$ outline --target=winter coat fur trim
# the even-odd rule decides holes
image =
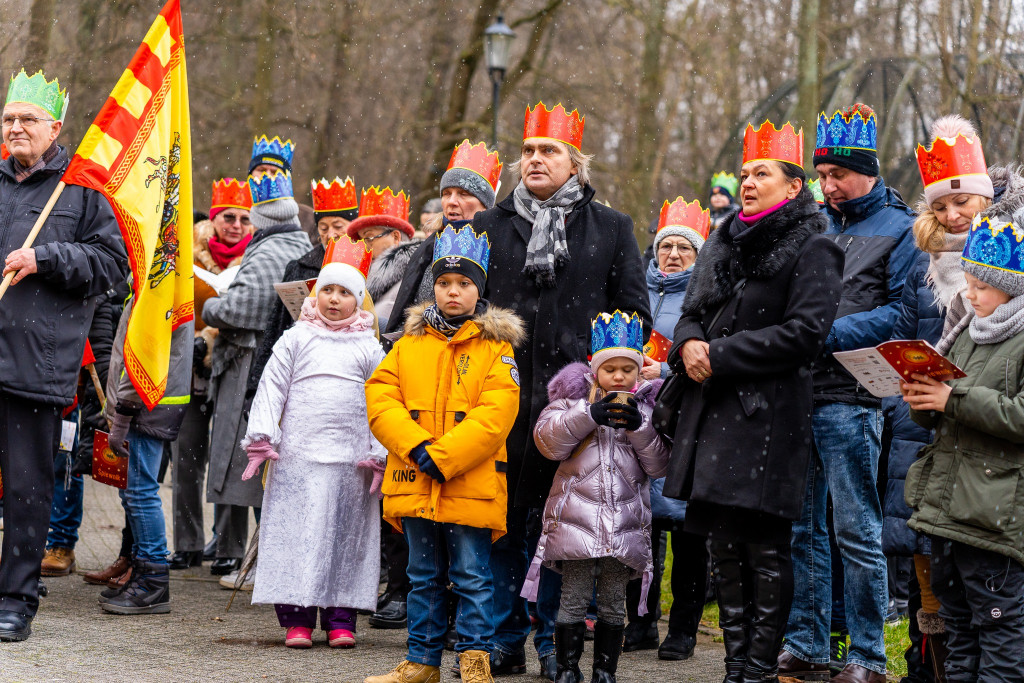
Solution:
[[[991,167],[988,172],[994,186],[1003,189],[996,202],[982,212],[983,216],[991,217],[998,216],[1009,217],[1024,207],[1024,166],[1008,166],[1006,167]]]
[[[203,268],[215,274],[220,274],[224,270],[217,264],[213,257],[208,245],[209,240],[215,233],[212,220],[203,220],[193,225],[193,253],[194,261]],[[242,259],[241,255],[229,262],[228,267],[240,265]]]
[[[946,632],[944,619],[936,613],[927,612],[923,609],[919,609],[916,616],[921,633],[927,635],[940,635]]]
[[[507,342],[514,348],[520,347],[525,340],[526,335],[525,326],[521,318],[511,310],[495,306],[490,304],[486,311],[476,316],[472,319],[479,329],[481,338],[488,341]],[[420,336],[425,335],[427,326],[423,316],[424,311],[431,306],[433,302],[424,302],[408,309],[408,315],[405,325],[405,335]]]
[[[590,367],[586,363],[576,362],[568,365],[558,372],[548,385],[548,397],[551,402],[561,399],[576,400],[587,397],[595,379]],[[660,378],[648,381],[643,381],[640,387],[634,394],[635,398],[642,404],[653,406],[658,393],[664,381]]]
[[[701,250],[695,265],[683,306],[683,315],[696,314],[713,309],[728,299],[736,282],[742,278],[761,280],[772,279],[797,253],[810,235],[823,233],[828,226],[828,219],[820,210],[810,193],[802,190],[798,196],[780,209],[761,219],[749,235],[743,235],[742,249],[738,248],[730,232],[731,222],[712,233]]]
[[[422,241],[418,239],[413,239],[396,245],[379,256],[372,264],[367,279],[367,291],[375,302],[379,299],[402,280],[408,265]]]

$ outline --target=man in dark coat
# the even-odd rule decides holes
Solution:
[[[17,273],[0,303],[0,467],[5,489],[4,531],[0,572],[0,641],[24,640],[31,634],[30,625],[38,607],[38,583],[54,487],[54,462],[61,432],[61,412],[74,398],[87,334],[98,298],[128,274],[128,259],[110,203],[98,192],[78,186],[66,186],[31,248],[21,248],[41,210],[52,194],[70,160],[65,148],[56,144],[68,101],[55,81],[47,83],[40,72],[31,78],[43,82],[32,85],[23,72],[14,80],[2,113],[2,135],[11,157],[0,163],[0,258],[4,259],[3,275]]]
[[[638,312],[649,334],[650,310],[641,258],[630,218],[593,200],[596,193],[589,183],[589,157],[580,151],[583,123],[576,111],[569,115],[560,104],[550,111],[540,105],[528,111],[521,156],[511,169],[522,179],[508,198],[474,218],[474,230],[487,233],[493,247],[485,297],[496,305],[512,308],[525,322],[529,339],[515,352],[521,384],[519,414],[507,441],[509,502],[508,533],[493,546],[491,563],[495,587],[495,637],[492,643],[492,673],[504,673],[525,670],[524,644],[530,630],[525,601],[518,596],[527,568],[527,518],[529,509],[543,506],[558,464],[542,458],[534,443],[532,431],[541,410],[548,404],[547,384],[560,369],[573,362],[587,362],[591,320],[598,312]],[[542,574],[537,607],[541,622],[535,640],[544,675],[554,678],[553,622],[558,605],[559,575],[546,569]]]
[[[813,433],[816,458],[812,458],[801,518],[793,527],[793,566],[796,585],[808,587],[796,593],[778,669],[780,676],[828,675],[831,593],[842,591],[851,643],[843,670],[833,681],[884,683],[886,660],[883,626],[887,603],[886,563],[881,544],[882,514],[876,483],[882,431],[881,403],[845,371],[830,353],[874,346],[889,339],[897,317],[906,276],[918,253],[910,230],[915,214],[880,176],[876,145],[876,118],[871,108],[858,104],[830,117],[819,116],[814,163],[826,201],[824,210],[831,222],[824,235],[845,250],[842,298],[822,356],[813,369],[814,393]],[[833,581],[826,518],[827,494],[834,500],[833,519],[845,576]]]

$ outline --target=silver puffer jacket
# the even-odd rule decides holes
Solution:
[[[544,457],[560,462],[544,510],[542,534],[523,591],[523,596],[534,597],[541,563],[558,571],[558,561],[589,559],[612,556],[633,570],[633,578],[642,577],[645,594],[652,574],[649,478],[665,476],[670,452],[650,423],[650,415],[662,380],[643,381],[634,394],[644,417],[641,427],[634,431],[598,426],[590,416],[587,398],[595,379],[587,364],[574,363],[561,370],[550,382],[548,389],[550,404],[541,412],[534,430],[535,442]],[[573,455],[582,442],[583,448]],[[641,608],[647,603],[641,598]]]

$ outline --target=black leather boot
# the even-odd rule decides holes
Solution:
[[[591,683],[616,683],[616,673],[619,657],[622,650],[624,625],[611,625],[597,620],[595,627],[593,670]]]
[[[793,593],[793,579],[789,544],[746,544],[746,553],[752,601],[750,612],[750,621],[747,659],[742,680],[746,683],[757,681],[777,681],[778,659],[788,619]]]
[[[572,623],[566,624],[556,622],[555,626],[554,637],[556,652],[557,671],[555,683],[581,683],[583,676],[578,664],[583,651],[586,628],[585,622]]]
[[[725,648],[726,676],[722,683],[740,683],[747,658],[748,640],[748,621],[744,588],[743,546],[738,543],[732,543],[721,541],[712,541],[710,549],[714,566],[715,580],[719,609],[719,625],[722,631]]]
[[[106,612],[124,615],[155,614],[164,614],[170,612],[169,575],[169,567],[167,563],[154,563],[135,560],[131,579],[120,593],[100,602],[101,608]]]

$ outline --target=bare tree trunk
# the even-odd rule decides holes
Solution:
[[[820,105],[819,53],[818,24],[819,20],[820,0],[801,0],[798,31],[799,39],[798,55],[797,98],[796,119],[805,125],[804,138],[804,162],[806,166],[811,164],[816,139],[814,127]]]
[[[54,18],[55,0],[33,0],[30,11],[29,33],[27,38],[23,63],[29,73],[45,67],[49,51],[50,36]]]
[[[349,50],[352,38],[352,20],[355,14],[355,0],[345,0],[336,5],[334,19],[330,35],[334,43],[334,56],[329,83],[327,87],[328,95],[326,99],[325,116],[320,133],[316,138],[316,144],[311,154],[312,168],[318,170],[325,169],[332,151],[343,148],[343,128],[341,103],[345,101],[349,86],[347,75],[349,60]]]

